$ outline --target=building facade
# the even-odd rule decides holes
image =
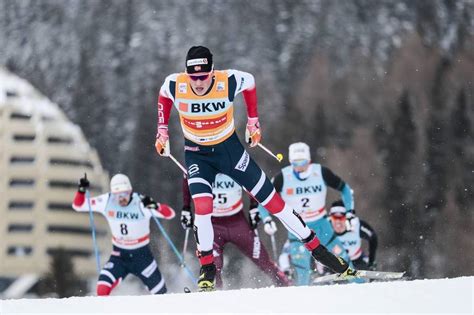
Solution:
[[[88,277],[96,273],[95,262],[89,219],[89,215],[75,212],[71,205],[77,186],[78,179],[86,173],[92,184],[90,194],[95,195],[108,190],[108,175],[102,167],[97,152],[90,147],[79,127],[70,122],[60,108],[38,92],[26,81],[0,68],[0,277],[16,278],[26,274],[42,275],[49,271],[51,257],[60,247],[71,255],[77,273],[82,277]],[[110,238],[106,221],[102,217],[94,215],[99,247],[102,253],[102,259],[106,258],[110,249]]]

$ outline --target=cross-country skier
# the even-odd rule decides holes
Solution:
[[[129,274],[133,274],[142,280],[152,294],[163,294],[167,291],[165,283],[149,247],[150,235],[149,221],[152,215],[162,219],[172,219],[175,215],[174,210],[167,205],[155,202],[152,198],[133,192],[129,178],[122,174],[115,174],[110,181],[110,192],[90,199],[91,210],[102,214],[107,220],[112,233],[112,241],[113,247],[110,258],[101,271],[97,285],[97,295],[102,296],[109,295],[114,288]],[[90,186],[89,180],[85,177],[80,179],[77,192],[73,202],[73,209],[80,212],[89,212],[89,204],[86,199],[85,192]]]
[[[334,201],[329,211],[331,223],[339,239],[348,253],[351,260],[354,266],[359,269],[371,269],[375,268],[375,260],[378,241],[377,236],[373,228],[369,224],[364,221],[359,219],[353,212],[347,211],[342,200]],[[364,255],[362,247],[362,239],[368,240],[368,255]]]
[[[274,177],[273,181],[276,191],[280,193],[283,199],[298,212],[308,227],[315,231],[321,243],[334,253],[347,260],[349,258],[341,243],[334,232],[330,223],[326,220],[327,212],[325,207],[327,191],[327,186],[339,191],[348,209],[353,209],[354,203],[352,191],[348,184],[343,181],[328,168],[319,164],[311,163],[310,147],[306,144],[299,142],[289,145],[289,160],[291,165],[285,167]],[[297,238],[289,232],[288,238],[289,242],[289,254],[294,273],[295,285],[310,285],[313,270],[311,256],[301,245]],[[262,219],[265,225],[265,232],[271,236],[278,230],[268,212],[261,208]]]
[[[250,197],[249,218],[248,222],[242,210],[244,206],[242,198],[242,188],[234,181],[226,175],[218,173],[212,185],[212,192],[214,196],[213,205],[212,221],[214,233],[214,243],[213,247],[214,261],[216,268],[216,287],[222,288],[222,279],[221,274],[223,266],[223,256],[224,248],[227,243],[232,243],[245,255],[250,259],[265,273],[271,278],[275,285],[280,286],[289,286],[289,281],[283,272],[279,271],[275,263],[271,260],[269,255],[263,244],[261,244],[257,229],[260,218],[258,208],[258,203]],[[191,209],[191,196],[189,190],[187,179],[183,179],[183,209],[181,213],[181,221],[184,229],[191,228],[193,224]]]
[[[187,168],[189,187],[195,207],[195,216],[194,229],[201,267],[198,285],[201,291],[214,289],[216,269],[213,259],[213,244],[214,236],[211,217],[213,212],[212,184],[217,173],[226,174],[242,186],[261,204],[282,221],[285,226],[300,240],[316,259],[344,277],[355,276],[355,271],[350,268],[347,262],[335,256],[327,250],[294,210],[283,201],[265,174],[249,155],[240,142],[235,132],[233,112],[233,103],[236,96],[242,92],[246,103],[248,116],[246,132],[246,139],[252,148],[260,142],[261,136],[257,107],[257,97],[254,77],[249,73],[236,70],[214,70],[213,57],[208,48],[201,46],[194,46],[189,49],[186,57],[185,72],[172,74],[167,77],[160,89],[158,103],[158,125],[155,146],[159,155],[168,156],[170,151],[168,124],[172,105],[176,107],[185,139],[185,160]]]

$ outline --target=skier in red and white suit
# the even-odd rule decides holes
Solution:
[[[198,284],[201,291],[213,290],[216,270],[213,260],[213,243],[214,237],[211,218],[213,213],[212,184],[217,173],[226,174],[242,186],[264,207],[281,221],[286,228],[305,244],[306,248],[312,252],[313,257],[344,277],[353,276],[354,272],[345,261],[335,256],[326,249],[297,213],[283,201],[266,175],[245,150],[235,132],[233,112],[233,103],[236,96],[242,92],[246,103],[248,116],[246,132],[246,140],[252,148],[260,142],[261,134],[257,108],[257,96],[254,78],[252,74],[236,70],[214,70],[213,57],[208,48],[201,46],[193,46],[187,53],[185,66],[186,72],[172,74],[167,77],[160,90],[158,102],[158,125],[155,145],[157,153],[163,156],[169,155],[170,150],[168,130],[169,117],[173,106],[178,110],[181,125],[185,139],[185,160],[187,168],[189,188],[195,205],[195,217],[194,228],[201,266]]]
[[[166,204],[159,204],[151,198],[132,191],[132,187],[128,177],[122,174],[117,174],[112,177],[110,184],[111,192],[92,198],[87,202],[85,192],[90,184],[86,177],[79,180],[79,186],[73,202],[73,209],[79,212],[89,212],[89,203],[92,211],[100,213],[106,218],[112,233],[113,250],[108,261],[104,266],[100,273],[97,285],[97,295],[102,296],[109,295],[114,288],[130,273],[140,278],[152,294],[163,294],[167,291],[165,281],[160,272],[156,261],[153,256],[149,247],[150,237],[149,219],[153,216],[162,219],[172,219],[175,215],[175,211]]]

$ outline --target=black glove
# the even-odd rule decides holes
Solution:
[[[258,208],[254,208],[249,210],[249,220],[250,226],[252,229],[256,229],[258,225],[258,224],[261,220],[261,219]]]
[[[185,229],[192,228],[193,226],[193,219],[190,208],[184,206],[181,212],[181,224],[184,230]]]
[[[148,196],[143,195],[142,197],[141,195],[141,200],[144,206],[151,209],[157,209],[158,207],[158,205],[154,199]]]
[[[84,177],[79,180],[78,187],[78,191],[82,193],[85,193],[86,190],[89,189],[90,186],[90,182],[88,180],[86,174]]]

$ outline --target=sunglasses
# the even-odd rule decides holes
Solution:
[[[346,220],[346,216],[344,215],[336,215],[334,214],[330,216],[332,220],[339,221],[344,221]]]
[[[307,160],[294,160],[296,161],[292,161],[291,164],[294,167],[302,167],[308,165],[309,161]]]
[[[128,191],[125,191],[123,192],[113,193],[114,196],[118,199],[126,198],[130,197],[130,193],[132,192]]]
[[[206,73],[208,74],[198,75],[188,75],[192,81],[196,81],[201,80],[199,81],[204,81],[208,79],[210,75],[210,73]]]

